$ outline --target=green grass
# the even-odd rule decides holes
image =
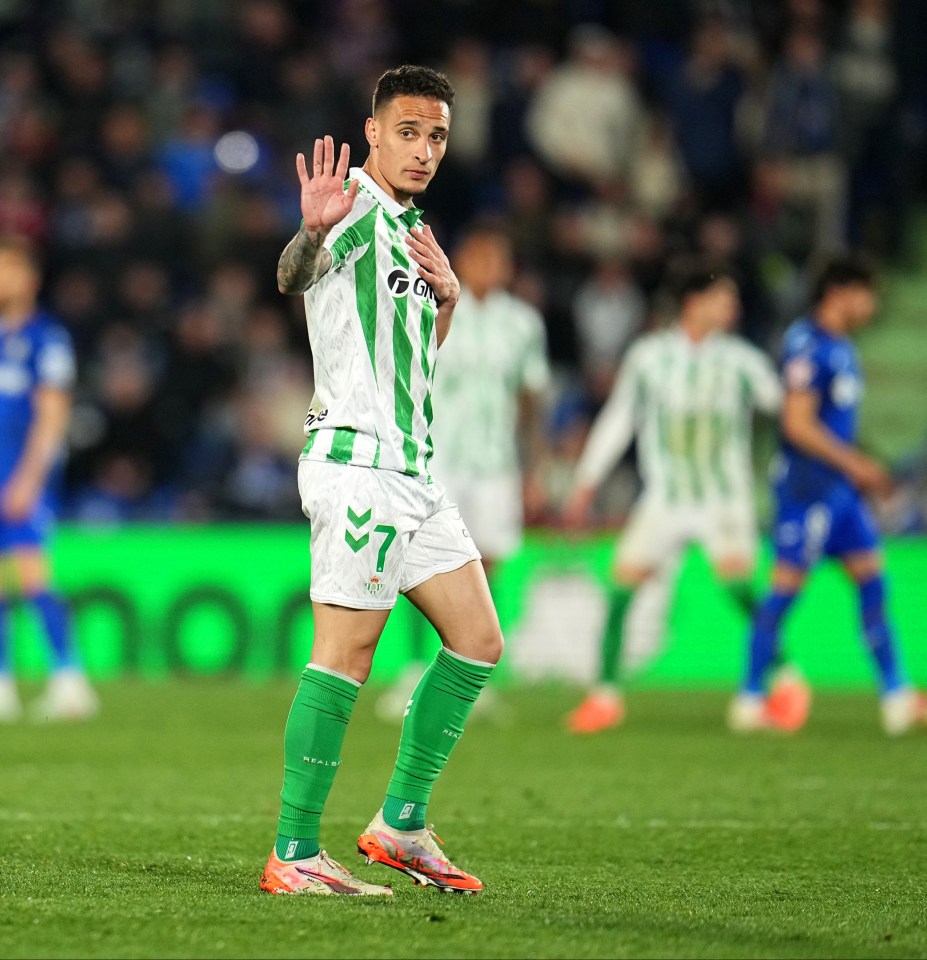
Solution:
[[[393,901],[268,897],[256,887],[274,832],[281,771],[282,729],[294,685],[233,680],[181,680],[158,683],[119,681],[102,686],[104,713],[84,726],[16,725],[0,729],[0,957],[927,957],[927,828],[923,776],[927,736],[888,742],[877,729],[873,696],[820,693],[807,729],[796,738],[735,738],[720,724],[727,695],[714,692],[632,691],[626,728],[593,738],[573,739],[559,729],[562,715],[575,701],[569,689],[502,691],[511,712],[505,723],[473,722],[439,784],[430,809],[450,855],[483,878],[487,890],[477,898],[443,895],[355,857],[353,842],[379,803],[395,752],[397,729],[373,719],[373,690],[361,695],[325,820],[323,841],[331,853],[371,879],[393,879]]]

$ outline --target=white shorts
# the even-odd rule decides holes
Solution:
[[[648,569],[658,568],[669,556],[678,554],[689,543],[700,543],[713,562],[729,559],[741,559],[753,562],[757,548],[757,529],[753,503],[743,499],[720,503],[672,505],[645,496],[633,508],[618,547],[618,564]]]
[[[311,522],[311,599],[321,602],[359,609],[390,609],[399,596],[438,574],[454,570],[481,556],[460,516],[459,508],[449,500],[441,483],[427,483],[395,471],[303,459],[298,466],[298,483],[303,512]]]
[[[522,544],[523,522],[523,509],[521,479],[518,474],[499,474],[491,476],[477,477],[456,474],[451,471],[439,470],[440,479],[465,518],[474,541],[483,555],[494,560],[502,560],[516,552]]]

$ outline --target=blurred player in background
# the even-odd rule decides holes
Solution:
[[[446,150],[454,94],[445,76],[427,68],[405,65],[380,76],[365,131],[370,151],[363,169],[348,169],[348,146],[343,145],[336,164],[332,137],[316,140],[311,177],[302,154],[297,155],[303,223],[280,257],[277,276],[280,291],[304,297],[317,389],[305,424],[307,440],[298,466],[303,511],[311,522],[311,592],[315,630],[312,653],[290,710],[284,737],[285,767],[277,838],[259,885],[268,893],[391,895],[391,888],[363,882],[319,849],[320,819],[341,758],[342,741],[360,688],[368,677],[378,640],[401,591],[436,628],[443,643],[407,704],[395,767],[382,806],[356,843],[365,856],[443,890],[478,892],[483,884],[447,860],[425,820],[433,786],[463,732],[465,722],[502,652],[502,635],[480,558],[454,504],[430,474],[433,372],[438,348],[447,335],[460,290],[449,262],[414,203],[431,182]]]
[[[490,584],[495,564],[517,551],[521,544],[526,501],[536,514],[546,500],[538,473],[543,457],[542,398],[551,381],[546,348],[546,335],[542,315],[530,304],[506,291],[515,269],[512,243],[501,223],[489,220],[471,225],[459,240],[452,262],[462,288],[454,317],[453,331],[441,351],[432,395],[434,414],[432,430],[435,452],[431,469],[459,507],[481,556]],[[394,687],[381,697],[377,706],[381,717],[401,718],[409,698],[424,669],[428,647],[427,622],[414,614],[411,620],[410,647],[411,660]],[[493,709],[486,689],[476,709]]]
[[[98,700],[81,669],[64,600],[51,589],[46,544],[54,520],[56,484],[59,478],[69,417],[75,365],[70,339],[60,324],[36,306],[41,280],[39,265],[24,241],[11,238],[0,240],[0,720],[15,720],[23,712],[13,673],[8,600],[17,594],[36,611],[48,640],[51,669],[46,691],[32,706],[35,720],[91,717],[98,709]]]
[[[927,718],[927,702],[909,683],[900,664],[894,634],[885,616],[886,588],[877,527],[864,496],[889,494],[892,484],[887,470],[856,447],[857,419],[863,384],[857,353],[847,335],[870,322],[877,305],[873,272],[864,262],[851,256],[830,261],[816,282],[811,315],[795,321],[783,337],[782,368],[786,394],[782,413],[779,461],[775,490],[777,503],[774,532],[776,556],[770,592],[756,609],[750,641],[748,670],[740,693],[732,702],[728,717],[731,728],[745,732],[769,726],[765,678],[778,648],[780,623],[803,586],[809,571],[824,556],[836,557],[857,586],[863,631],[880,677],[881,723],[888,734],[900,734]]]
[[[629,607],[636,593],[691,542],[703,545],[722,584],[739,607],[749,614],[753,604],[752,578],[757,542],[751,455],[751,418],[754,407],[771,415],[778,409],[782,394],[774,368],[763,353],[731,332],[740,313],[739,289],[731,273],[695,263],[683,271],[677,285],[679,319],[671,328],[643,336],[630,349],[611,394],[595,422],[577,466],[574,488],[563,509],[566,525],[579,526],[587,516],[600,485],[636,435],[643,489],[621,538],[601,646],[599,682],[567,720],[568,729],[577,733],[593,733],[621,724],[625,710],[618,675]],[[802,696],[801,685],[790,682],[795,698]]]

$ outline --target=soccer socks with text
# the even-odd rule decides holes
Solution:
[[[403,724],[397,760],[383,807],[383,818],[394,829],[415,830],[425,827],[425,811],[435,782],[445,765],[452,749],[462,736],[464,725],[475,701],[488,680],[494,665],[462,657],[442,647],[422,677],[412,696]]]
[[[616,684],[620,668],[620,658],[623,641],[624,627],[627,611],[634,594],[634,590],[617,584],[611,591],[606,619],[600,645],[600,666],[599,679],[604,684],[612,685]]]
[[[752,627],[747,674],[744,684],[744,691],[753,694],[763,694],[765,690],[765,678],[770,667],[777,661],[779,641],[779,629],[782,618],[795,598],[795,594],[774,591],[759,604],[754,614]]]
[[[879,671],[883,693],[889,693],[906,685],[899,665],[895,640],[893,633],[885,618],[885,583],[883,575],[878,575],[858,585],[861,616],[865,636],[868,646]]]
[[[285,772],[281,796],[282,802],[275,848],[278,857],[285,860],[303,859],[317,854],[321,815],[341,759],[341,751],[345,733],[360,686],[356,680],[309,664],[304,671],[287,720],[284,741]]]

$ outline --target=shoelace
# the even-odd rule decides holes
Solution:
[[[433,848],[429,852],[443,862],[449,863],[448,859],[438,845],[439,844],[443,845],[444,841],[435,833],[433,825],[429,824],[425,828],[427,835],[432,842],[429,846]]]
[[[319,860],[320,866],[323,864],[331,869],[333,873],[341,879],[352,879],[351,875],[343,866],[328,855],[326,851],[322,850],[319,855]]]

